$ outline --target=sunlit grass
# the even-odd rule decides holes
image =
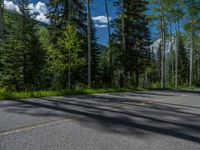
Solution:
[[[31,91],[25,92],[27,91],[17,92],[7,91],[2,89],[2,91],[0,88],[0,100],[8,100],[19,99],[36,98],[41,97],[58,96],[76,95],[84,94],[88,94],[105,93],[123,92],[129,92],[137,89],[129,88],[109,88],[95,89],[85,88],[83,89],[69,90],[51,91]],[[139,90],[138,88],[137,90]]]
[[[46,90],[40,91],[23,91],[19,92],[13,91],[7,91],[3,89],[0,89],[0,100],[8,100],[19,99],[36,98],[42,97],[59,96],[76,95],[85,94],[89,94],[106,93],[124,92],[138,91],[145,90],[162,90],[159,88],[155,88],[147,89],[137,88],[137,89],[130,87],[132,88],[103,88],[99,89],[83,88],[71,90],[63,90],[55,91],[51,90],[45,91]],[[170,88],[167,90],[182,90],[193,89],[197,89],[194,87],[180,87],[177,89]]]

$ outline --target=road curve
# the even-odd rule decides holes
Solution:
[[[33,99],[9,101],[4,101],[0,102],[0,150],[175,150],[200,150],[200,91],[196,90],[187,90],[185,91],[150,91],[107,94],[81,95],[77,96],[57,97],[52,97]]]

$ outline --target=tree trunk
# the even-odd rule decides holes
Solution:
[[[190,71],[189,82],[189,86],[192,86],[193,76],[193,54],[194,50],[193,39],[193,35],[191,31],[190,36]]]
[[[175,86],[174,87],[175,83],[175,71],[174,66],[175,62],[174,61],[174,56],[173,58],[174,54],[173,47],[174,43],[173,33],[172,29],[173,31],[172,27],[172,23],[170,23],[170,29],[171,43],[171,48],[170,49],[171,53],[173,53],[171,56],[170,54],[170,59],[171,71],[170,69],[172,76],[172,80],[168,79],[171,81],[172,81],[174,88]]]
[[[175,59],[175,88],[178,88],[178,64],[179,50],[179,28],[180,24],[179,21],[179,17],[178,15],[177,24],[176,39],[176,44]]]
[[[161,67],[161,88],[165,88],[165,65],[166,67],[165,60],[165,24],[164,17],[163,8],[163,4],[161,4],[161,33],[162,47],[162,52]]]
[[[4,23],[2,22],[4,22],[3,17],[4,19],[3,15],[4,9],[4,0],[0,0],[0,38],[3,38],[3,32],[4,28],[3,30]]]
[[[175,88],[179,87],[178,86],[178,54],[179,42],[178,31],[176,34],[176,44],[175,57]]]
[[[88,43],[88,87],[91,87],[91,23],[90,8],[90,0],[87,0],[87,29]]]
[[[105,0],[106,15],[107,17],[108,27],[108,31],[109,43],[108,48],[109,46],[109,55],[110,59],[109,57],[110,65],[110,75],[111,85],[114,81],[113,70],[112,60],[112,56],[111,41],[111,33],[110,22],[108,9],[108,5],[107,0]]]
[[[200,81],[200,63],[199,59],[200,59],[198,55],[198,69],[197,73],[198,71],[197,76],[197,80]]]
[[[122,47],[124,54],[124,69],[123,67],[124,71],[124,86],[127,86],[127,62],[126,64],[127,58],[126,43],[125,37],[126,39],[125,34],[125,21],[124,6],[124,0],[121,1],[122,9]]]
[[[69,64],[68,69],[68,88],[71,89],[71,50],[69,48],[69,62],[68,66]]]
[[[145,88],[148,88],[148,74],[146,70],[145,73]]]

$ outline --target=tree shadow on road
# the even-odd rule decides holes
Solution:
[[[142,96],[138,99],[134,99],[134,96],[127,98],[124,96],[118,95],[114,95],[110,94],[109,96],[101,95],[90,95],[80,96],[43,98],[39,100],[17,100],[17,105],[13,108],[7,108],[7,111],[15,113],[18,113],[36,116],[46,115],[50,116],[46,113],[40,113],[40,111],[34,111],[30,114],[30,109],[44,108],[49,111],[52,110],[50,115],[70,118],[75,120],[85,126],[99,130],[105,132],[109,132],[126,135],[137,136],[143,138],[147,137],[153,134],[153,133],[165,135],[189,141],[197,143],[200,143],[200,114],[193,112],[194,108],[186,107],[181,105],[177,106],[173,104],[160,102],[154,102],[141,99],[146,97]]]

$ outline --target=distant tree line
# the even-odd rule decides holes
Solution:
[[[117,9],[117,15],[115,19],[110,22],[109,13],[108,0],[104,0],[108,25],[108,31],[109,41],[106,49],[102,50],[97,42],[96,29],[90,14],[90,0],[49,0],[48,4],[48,12],[47,16],[50,22],[48,25],[42,25],[35,21],[36,14],[32,14],[29,7],[29,0],[16,0],[20,13],[7,11],[3,7],[3,0],[0,0],[0,87],[10,90],[31,90],[58,89],[89,87],[97,88],[106,87],[127,87],[129,86],[150,88],[151,87],[160,87],[164,88],[168,87],[189,86],[200,84],[200,41],[199,30],[200,32],[199,0],[151,0],[150,3],[146,0],[114,0],[113,4]],[[154,46],[150,29],[153,22],[159,32],[157,36],[159,40],[157,46]],[[112,27],[115,32],[110,32]]]
[[[178,88],[180,86],[196,86],[200,84],[199,67],[200,63],[199,60],[200,54],[199,56],[200,49],[199,45],[200,39],[200,0],[150,0],[151,11],[151,15],[149,17],[156,25],[157,29],[159,32],[158,36],[160,40],[157,50],[152,47],[152,54],[156,52],[157,57],[154,57],[153,64],[155,70],[152,70],[154,73],[157,72],[157,76],[160,81],[161,88],[172,87]]]

